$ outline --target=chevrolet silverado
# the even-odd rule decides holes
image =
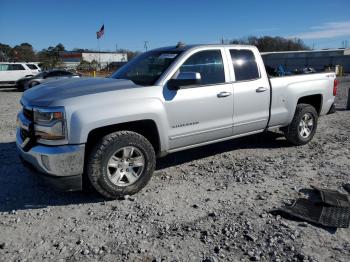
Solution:
[[[180,45],[156,49],[141,54],[107,78],[87,78],[52,81],[37,86],[25,92],[21,98],[22,110],[18,113],[17,143],[18,152],[22,160],[58,184],[63,184],[65,189],[72,190],[82,189],[85,179],[100,193],[107,198],[115,198],[136,193],[144,187],[150,179],[155,168],[157,158],[178,151],[271,130],[279,129],[283,131],[287,140],[294,145],[304,145],[312,139],[316,131],[318,117],[334,112],[334,101],[337,85],[335,74],[331,72],[279,77],[270,77],[266,72],[262,58],[257,48],[253,46],[231,45]]]

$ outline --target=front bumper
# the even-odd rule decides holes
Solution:
[[[50,184],[54,184],[59,189],[72,191],[75,190],[80,190],[82,187],[82,177],[84,165],[84,161],[85,145],[73,145],[53,146],[35,145],[28,150],[25,151],[22,147],[24,141],[23,140],[20,134],[20,130],[18,128],[16,136],[16,143],[18,152],[21,158],[26,165],[32,167],[41,173],[45,175],[46,179],[51,181]]]

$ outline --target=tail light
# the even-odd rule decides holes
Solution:
[[[336,96],[337,92],[338,80],[336,79],[334,79],[333,92],[333,96]]]

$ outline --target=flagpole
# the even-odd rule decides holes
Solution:
[[[98,42],[98,58],[99,62],[98,60],[99,69],[101,69],[101,65],[100,52],[100,38],[103,36],[104,32],[104,24],[103,24],[100,30],[96,33]]]
[[[98,43],[99,55],[99,69],[101,69],[100,58],[100,39],[98,39]]]

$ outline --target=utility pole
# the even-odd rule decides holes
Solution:
[[[148,49],[148,41],[144,41],[144,46],[146,52]]]
[[[221,39],[221,44],[224,44],[224,40],[223,35]]]
[[[116,52],[117,54],[118,47],[117,42],[115,46],[116,46]]]

